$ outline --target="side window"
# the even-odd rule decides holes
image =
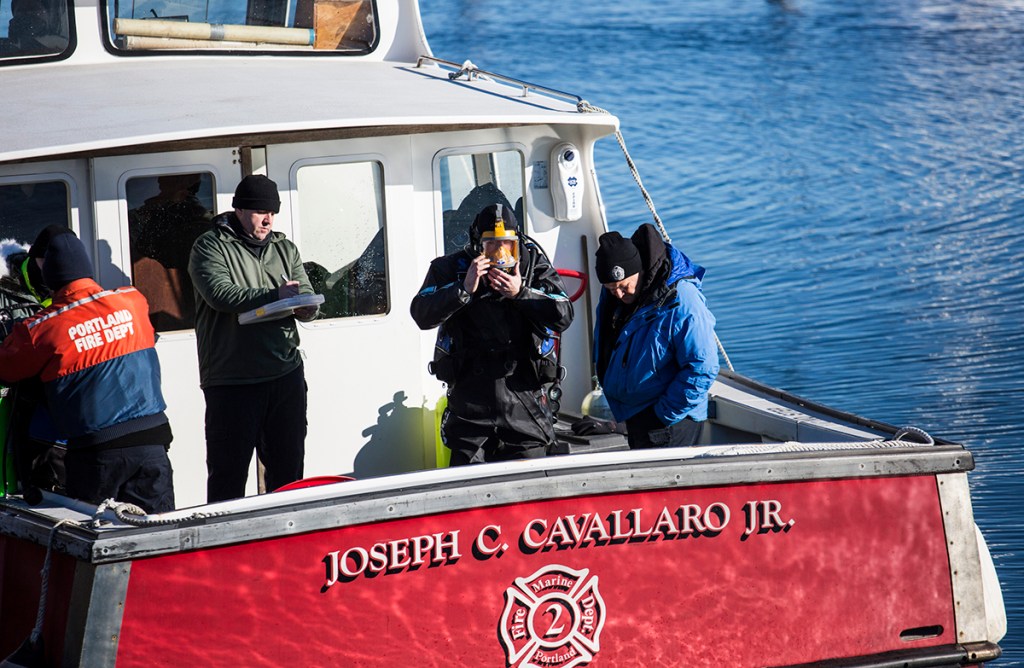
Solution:
[[[36,182],[25,182],[14,184],[0,184],[0,239],[11,239],[26,246],[30,245],[40,231],[47,226],[53,224],[70,227],[70,211],[69,192],[66,182],[58,180]]]
[[[303,262],[315,292],[325,296],[320,319],[383,314],[389,311],[383,196],[383,166],[376,162],[304,165],[296,171]]]
[[[149,301],[151,321],[158,332],[194,328],[195,307],[192,282],[188,274],[188,260],[193,243],[198,236],[210,228],[214,210],[214,179],[210,172],[157,175],[130,178],[126,183],[132,282]]]
[[[68,13],[66,0],[11,0],[11,2],[0,3],[0,59],[55,55],[64,52],[70,46]]]
[[[442,199],[444,234],[444,253],[449,254],[469,243],[468,228],[478,212],[489,204],[502,203],[515,211],[517,219],[523,224],[524,161],[520,152],[513,150],[497,152],[443,156],[439,162],[440,187]]]
[[[116,2],[109,0],[105,3],[112,45],[118,50],[145,51],[162,54],[175,51],[215,50],[221,53],[231,52],[274,51],[291,55],[316,51],[358,55],[371,52],[377,42],[379,24],[375,2],[368,0],[184,0],[138,0]]]

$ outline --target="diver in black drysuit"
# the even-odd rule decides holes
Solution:
[[[543,393],[542,373],[539,369],[537,351],[547,329],[562,333],[572,322],[573,309],[561,281],[540,248],[524,238],[513,213],[506,205],[490,205],[477,215],[470,229],[470,246],[432,261],[422,288],[412,301],[411,315],[422,330],[440,327],[432,372],[448,385],[448,404],[441,422],[441,439],[451,451],[451,466],[545,456],[554,442],[553,417]],[[482,252],[481,236],[494,231],[498,216],[509,229],[515,229],[520,245],[520,259],[513,272],[523,280],[517,292],[507,289],[508,281],[491,273],[505,270],[491,267],[471,295],[466,287],[467,274]]]

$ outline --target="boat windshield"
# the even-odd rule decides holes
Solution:
[[[48,57],[61,55],[69,50],[70,41],[69,18],[67,0],[0,0],[0,60]]]
[[[223,0],[216,2],[205,0],[107,0],[106,5],[109,41],[115,51],[126,52],[210,51],[250,53],[254,51],[309,52],[329,52],[350,55],[366,54],[374,49],[378,35],[376,8],[373,0]]]

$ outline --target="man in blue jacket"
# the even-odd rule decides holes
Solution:
[[[719,370],[714,326],[716,320],[708,309],[700,287],[706,270],[664,241],[652,224],[644,224],[628,239],[613,231],[601,236],[596,254],[595,272],[604,289],[598,304],[594,343],[597,374],[615,419],[626,424],[631,449],[696,444],[708,414],[708,392]]]

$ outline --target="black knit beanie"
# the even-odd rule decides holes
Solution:
[[[628,277],[638,273],[642,270],[642,263],[640,255],[636,247],[630,239],[623,238],[619,232],[613,231],[602,235],[599,240],[599,247],[596,252],[596,258],[595,269],[599,282],[603,284],[616,283]]]
[[[279,212],[281,202],[276,182],[263,175],[249,175],[242,179],[236,189],[232,203],[232,208],[256,211],[267,211],[275,213]]]
[[[39,258],[44,258],[48,247],[52,239],[57,236],[65,234],[73,234],[72,230],[63,225],[51,224],[41,230],[32,244],[29,250],[29,256],[34,259]]]
[[[47,286],[53,291],[59,290],[74,280],[93,277],[93,267],[82,242],[73,234],[63,234],[51,238],[48,248],[45,255],[42,270],[43,278]]]

